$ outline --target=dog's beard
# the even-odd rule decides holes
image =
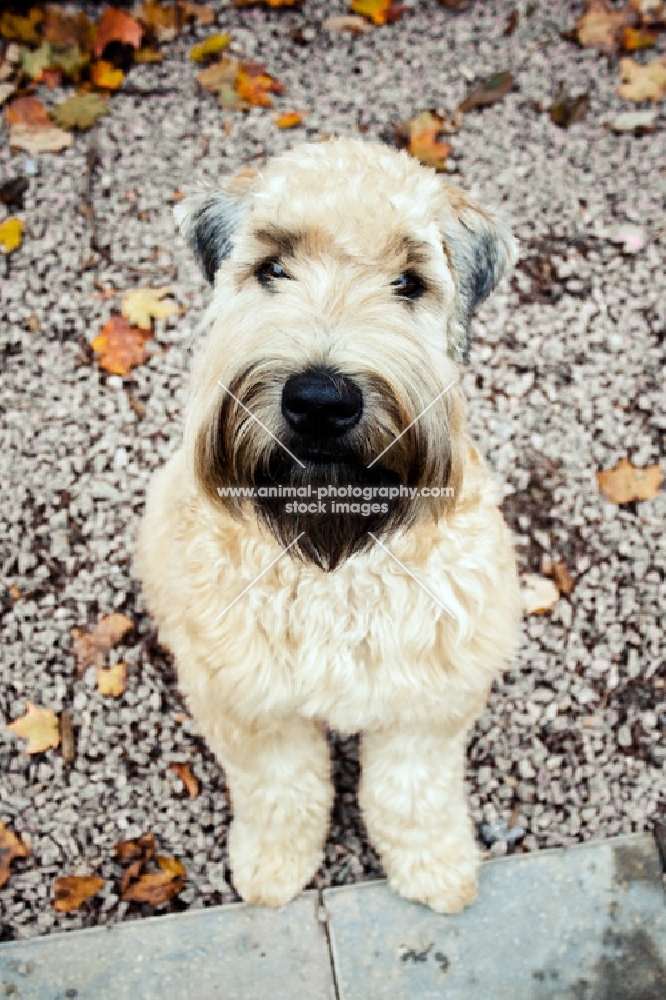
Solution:
[[[266,472],[257,472],[253,484],[257,492],[267,493],[282,490],[282,495],[262,495],[255,498],[255,507],[258,518],[265,523],[276,539],[285,547],[290,546],[290,554],[314,563],[326,571],[331,571],[352,554],[361,551],[373,543],[372,535],[381,536],[408,525],[414,518],[413,502],[409,496],[389,497],[388,488],[400,487],[400,476],[377,463],[370,468],[350,454],[330,461],[305,461],[302,467],[294,461],[280,448],[271,454]],[[358,490],[373,488],[374,496],[353,495]],[[318,508],[321,501],[326,510],[302,510],[305,506]],[[374,492],[381,488],[384,495]],[[350,512],[353,505],[357,512]]]

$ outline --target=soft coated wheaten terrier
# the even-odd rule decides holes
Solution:
[[[172,652],[190,709],[226,772],[234,813],[227,844],[234,884],[245,901],[283,905],[309,883],[322,859],[333,795],[326,729],[362,734],[362,774],[359,797],[368,832],[394,889],[441,912],[456,912],[475,898],[479,854],[466,802],[464,774],[466,732],[484,705],[493,679],[514,651],[520,604],[512,544],[489,472],[465,434],[465,407],[457,379],[472,314],[515,258],[514,240],[500,219],[405,153],[353,139],[300,145],[259,170],[245,170],[220,190],[197,194],[176,207],[177,220],[214,290],[204,321],[206,335],[195,366],[182,446],[152,480],[138,542],[137,567],[161,640]]]

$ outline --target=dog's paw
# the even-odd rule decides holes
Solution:
[[[229,859],[234,886],[241,897],[247,903],[278,907],[290,902],[309,882],[319,867],[323,856],[323,844],[318,843],[315,849],[311,844],[298,845],[298,837],[282,841],[269,831],[260,836],[248,826],[240,826],[234,821],[231,825],[228,838]]]
[[[393,849],[381,856],[391,887],[404,897],[428,906],[437,912],[445,914],[458,913],[474,901],[477,895],[477,877],[480,859],[475,843],[449,843],[451,842],[424,847],[406,847],[402,849]]]

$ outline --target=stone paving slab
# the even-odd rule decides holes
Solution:
[[[318,894],[309,892],[278,912],[239,904],[188,913],[132,921],[109,928],[86,930],[0,945],[0,996],[16,1000],[209,1000],[334,1000],[335,996],[326,937],[317,918]]]
[[[640,834],[604,842],[492,861],[482,867],[479,900],[470,908],[455,917],[439,916],[424,907],[401,900],[383,883],[326,890],[324,896],[340,1000],[550,1000],[666,1000],[666,905],[659,854],[653,836]]]

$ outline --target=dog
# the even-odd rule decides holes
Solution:
[[[459,371],[467,358],[471,316],[515,260],[516,244],[503,220],[404,152],[353,138],[303,144],[276,157],[260,170],[246,169],[218,190],[199,192],[176,205],[176,220],[214,291],[202,325],[205,337],[194,364],[182,445],[151,481],[137,543],[136,569],[162,644],[172,651],[188,707],[225,771],[233,808],[227,851],[235,888],[246,902],[274,906],[286,904],[310,882],[322,860],[333,797],[327,729],[362,736],[359,806],[390,883],[399,893],[443,913],[455,913],[475,899],[480,856],[466,799],[464,780],[466,734],[485,704],[492,682],[515,651],[521,604],[511,535],[499,511],[497,489],[477,449],[467,440]]]

